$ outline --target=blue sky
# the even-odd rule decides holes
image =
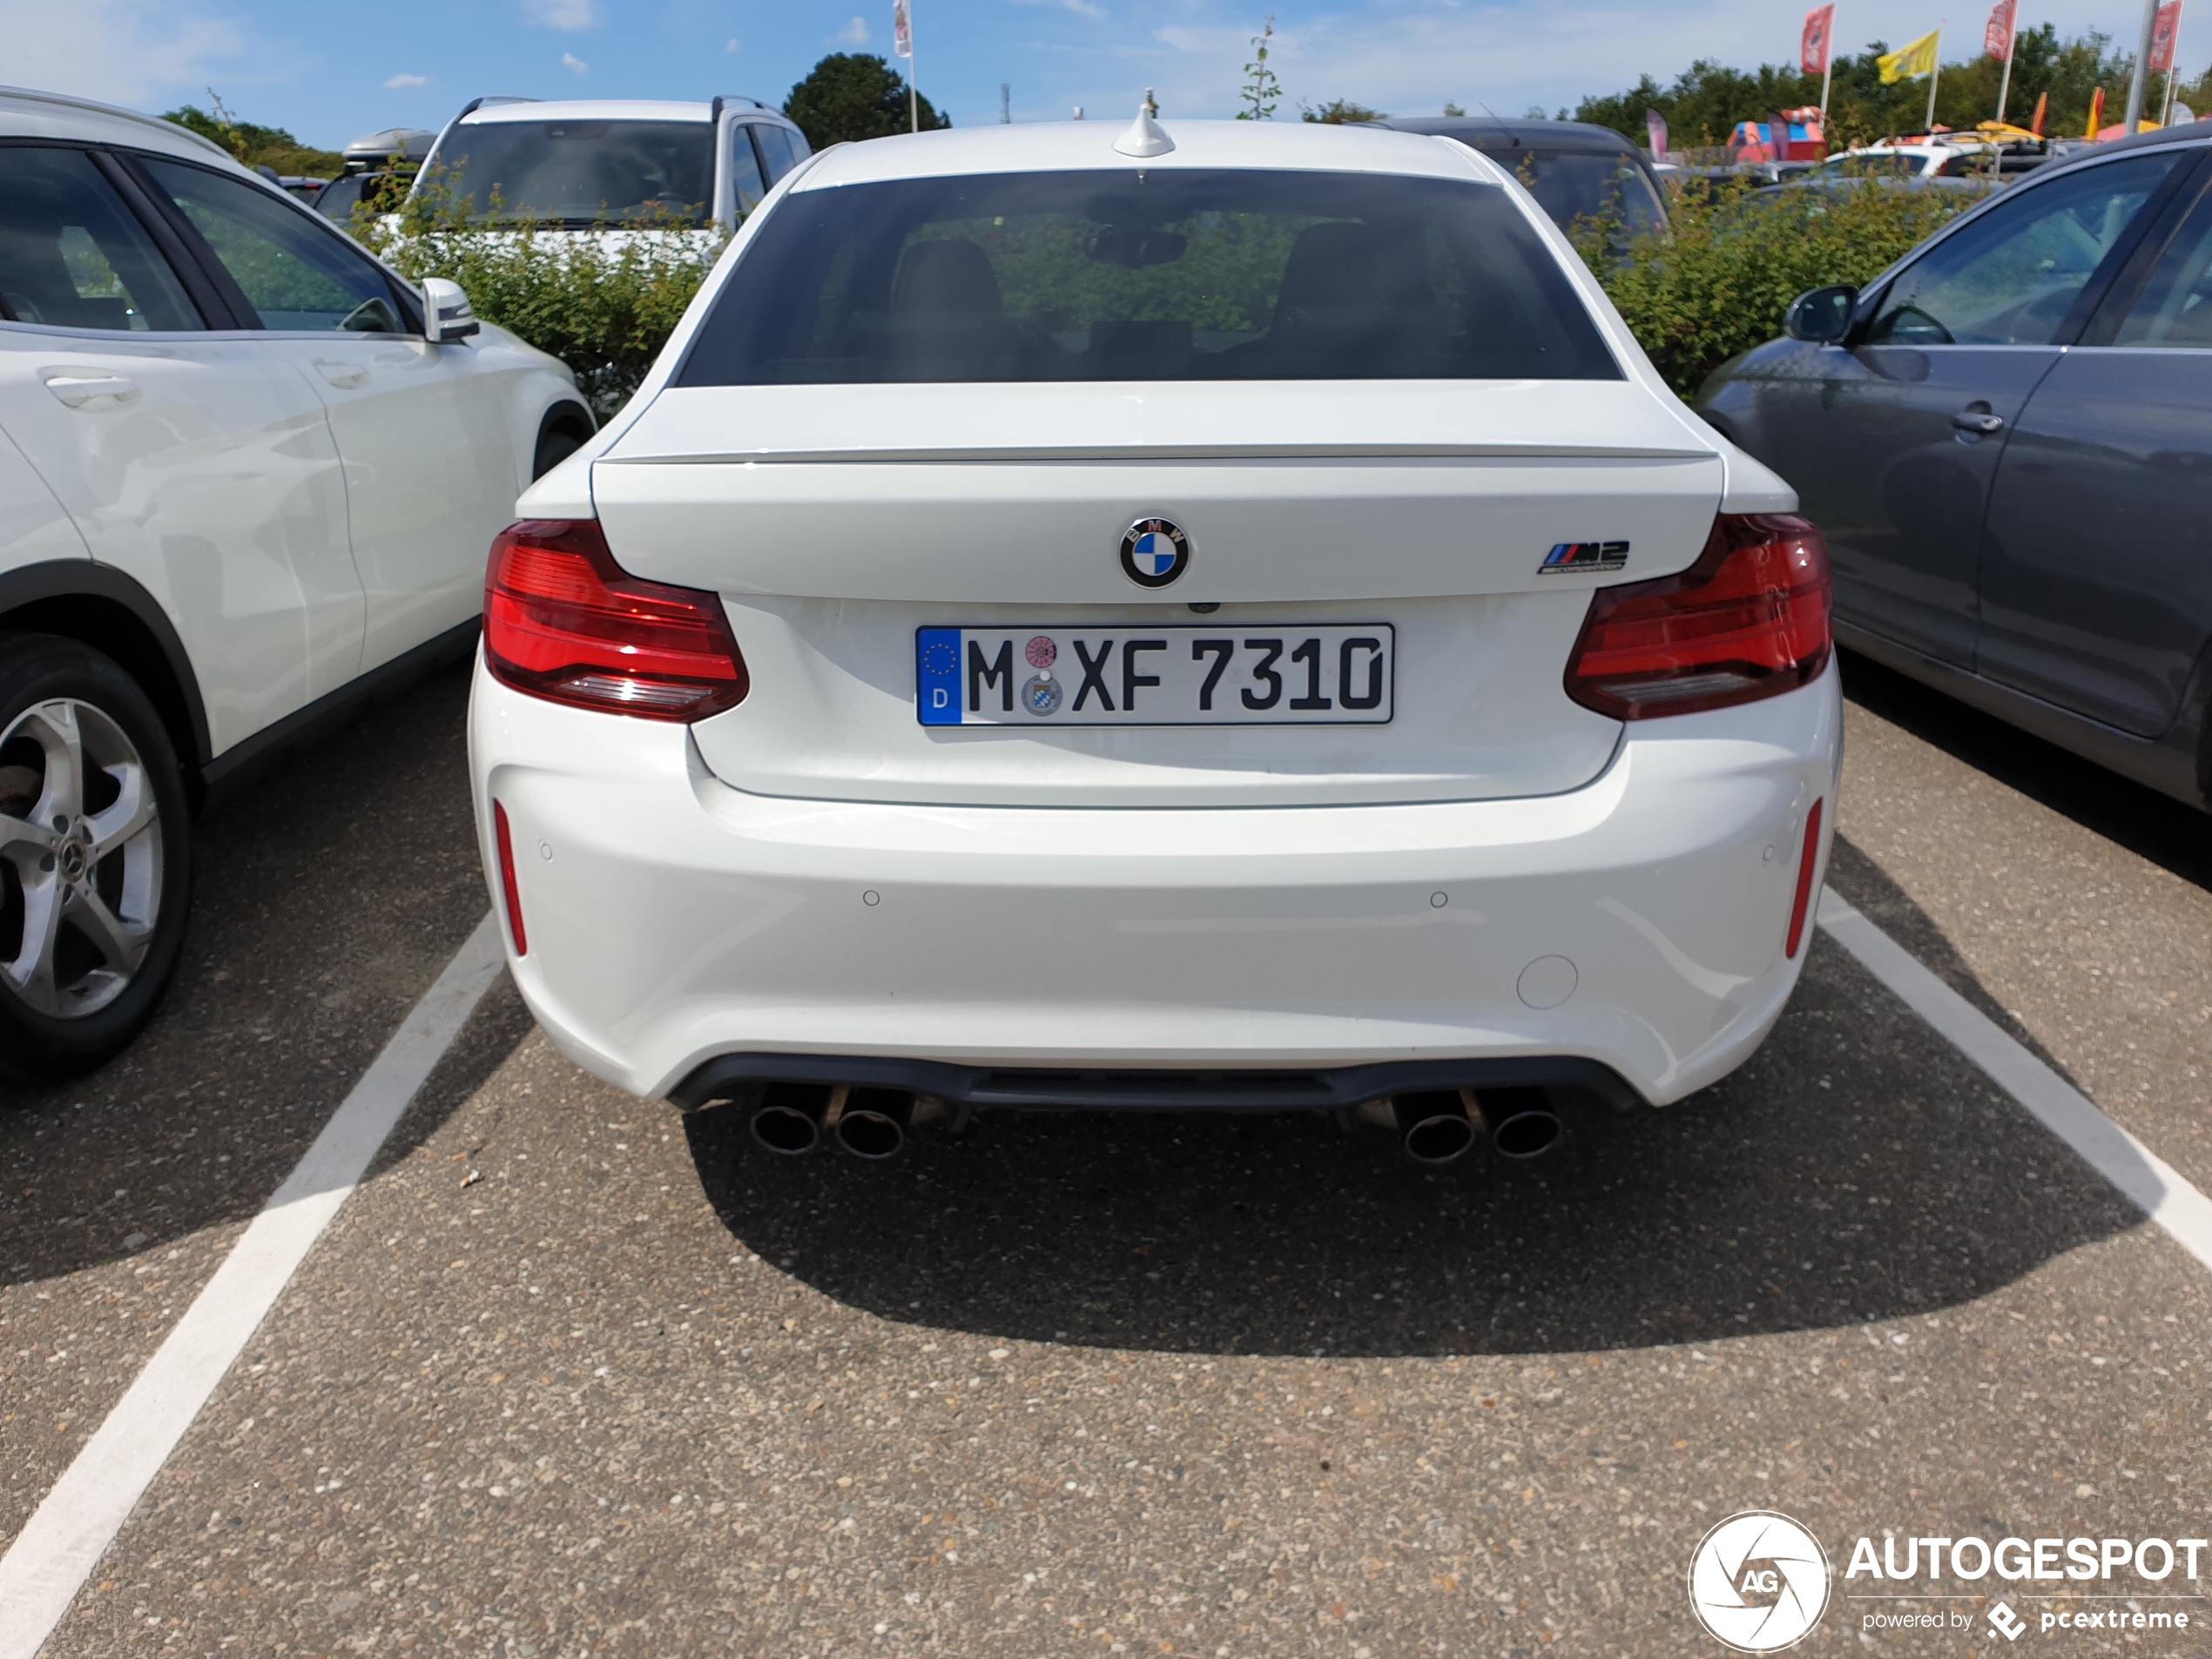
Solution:
[[[287,0],[0,0],[0,78],[158,110],[218,91],[237,113],[328,147],[392,124],[435,127],[476,94],[701,98],[728,91],[777,103],[826,51],[889,50],[890,0],[444,0],[427,10],[306,4]],[[1277,0],[1275,61],[1286,93],[1278,118],[1296,118],[1298,104],[1346,96],[1395,113],[1435,113],[1447,99],[1510,115],[1630,85],[1646,70],[1666,81],[1699,55],[1746,66],[1793,56],[1804,0]],[[1009,83],[1015,120],[1066,119],[1077,104],[1093,118],[1125,119],[1150,84],[1168,117],[1233,114],[1238,84],[1267,0],[914,0],[920,85],[963,126],[997,120],[1001,83]],[[1946,57],[1961,57],[1981,35],[1986,0],[1840,0],[1836,38],[1851,51],[1878,35],[1895,44],[1946,21]],[[2098,27],[2133,42],[2137,0],[2022,0],[2022,24],[2048,18],[2064,33]],[[2190,75],[2212,57],[2212,5],[2184,21],[2181,62]]]

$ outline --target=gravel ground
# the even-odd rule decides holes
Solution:
[[[1837,1559],[1857,1535],[2208,1534],[2208,1276],[1823,938],[1774,1040],[1726,1083],[1672,1109],[1591,1124],[1558,1162],[1423,1169],[1324,1118],[989,1114],[887,1164],[760,1153],[734,1109],[690,1116],[618,1095],[561,1061],[498,986],[126,1527],[48,1653],[615,1653],[1336,1656],[1710,1652],[1683,1590],[1691,1547],[1723,1514],[1774,1507],[1810,1525]],[[273,987],[197,1049],[173,1028],[248,940],[290,939],[268,883],[206,884],[192,981],[133,1063],[231,1088],[225,1143],[247,1170],[198,1182],[149,1241],[38,1255],[0,1291],[9,1533],[388,1028],[483,909],[464,812],[442,794],[459,765],[458,687],[437,686],[271,786],[331,814],[307,843],[362,856],[332,915],[266,955]],[[1895,685],[1852,709],[1837,887],[2181,1167],[2199,1152],[2202,1034],[2179,1010],[2212,1005],[2201,884],[2182,836],[2123,843],[1977,754],[1988,734]],[[104,1078],[71,1099],[10,1103],[0,1125],[6,1180],[131,1155],[123,1124],[173,1094]],[[323,1045],[281,1012],[322,971],[364,1009],[347,1073],[311,1096],[287,1065],[253,1069],[256,1013],[302,1054]],[[1841,1579],[1813,1646],[1956,1652],[1962,1636],[1862,1631],[1869,1581]],[[365,759],[417,755],[418,833],[400,837],[354,815],[402,808]],[[399,846],[428,909],[362,903]],[[112,1335],[78,1365],[34,1345],[105,1321]],[[405,942],[406,971],[353,980],[386,936]],[[2162,1652],[2115,1635],[2074,1638],[2069,1651]],[[18,1213],[8,1238],[44,1241],[57,1217]]]

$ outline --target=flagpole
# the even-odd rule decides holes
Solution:
[[[909,27],[908,44],[910,120],[910,132],[918,133],[918,88],[910,19]]]
[[[1831,43],[1824,65],[1823,87],[1820,105],[1824,139],[1830,98],[1830,92],[1832,73],[1832,43]]]
[[[2183,12],[2177,9],[2173,34],[2169,48],[2169,63],[2166,73],[2167,85],[2161,126],[2169,126],[2172,123],[2172,113],[2175,99],[2175,83],[2177,76],[2179,33]]]
[[[1938,84],[1939,80],[1939,30],[1936,51],[1933,56],[1930,75],[1931,84],[1926,115],[1924,123],[1924,130],[1932,137]]]
[[[2012,67],[2016,31],[2008,32],[2007,51],[2000,79],[2000,102],[1997,107],[1996,122],[2000,126],[2004,125],[2008,93],[2010,71]]]
[[[2149,70],[2148,62],[2153,45],[2158,0],[2145,0],[2134,74],[2131,78],[2122,126],[2122,137],[2133,136],[2138,130],[2146,103]]]

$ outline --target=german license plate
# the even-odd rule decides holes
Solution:
[[[923,628],[917,631],[917,713],[924,725],[1143,725],[1383,724],[1392,720],[1395,631],[1390,624],[1263,625],[1235,626]]]

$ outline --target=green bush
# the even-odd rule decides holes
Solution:
[[[466,201],[433,180],[392,214],[357,209],[353,228],[355,235],[413,281],[436,275],[459,283],[478,315],[568,362],[599,419],[609,417],[631,395],[718,257],[728,238],[719,227],[702,228],[672,214],[629,214],[583,233],[549,227],[526,217],[505,218],[496,192],[483,219],[471,219]]]
[[[1580,220],[1572,233],[1578,249],[1662,376],[1685,398],[1723,361],[1778,335],[1790,301],[1807,290],[1833,284],[1862,285],[1980,198],[1969,191],[1909,190],[1876,182],[1843,190],[1796,188],[1756,191],[1748,181],[1694,179],[1674,189],[1669,234],[1628,241],[1616,226],[1600,220]]]

